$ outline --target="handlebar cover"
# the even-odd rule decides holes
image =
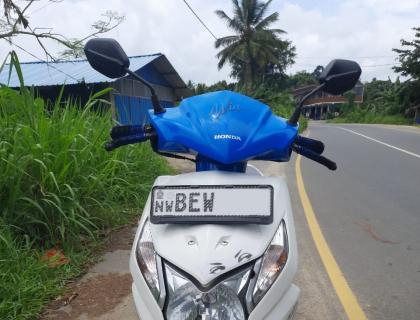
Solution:
[[[113,127],[110,133],[112,140],[115,140],[123,137],[132,136],[137,134],[141,134],[147,132],[148,132],[148,127],[150,126],[138,125],[125,125],[123,126],[117,126]]]
[[[334,171],[338,168],[337,167],[336,163],[315,152],[310,149],[294,144],[292,147],[293,151],[294,151],[299,154],[323,165],[329,169],[333,171]]]
[[[122,146],[142,142],[144,142],[151,139],[152,138],[157,134],[153,133],[146,133],[142,132],[144,133],[133,134],[135,135],[124,136],[120,138],[116,139],[114,139],[110,142],[105,145],[106,152],[107,151],[111,151]]]
[[[320,155],[322,154],[325,148],[324,144],[320,141],[313,139],[305,137],[298,135],[294,143],[302,147],[309,149],[314,152]]]

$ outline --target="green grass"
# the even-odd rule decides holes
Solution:
[[[124,147],[108,154],[103,147],[112,124],[110,112],[96,112],[99,101],[97,96],[81,107],[70,102],[47,104],[23,87],[18,91],[2,86],[0,93],[0,319],[30,319],[36,317],[45,302],[62,290],[66,280],[80,273],[92,253],[89,244],[94,245],[102,231],[131,221],[139,213],[145,202],[151,186],[156,176],[172,172],[164,160],[154,154],[148,144]],[[70,264],[54,269],[48,268],[40,259],[44,251],[53,247],[62,248],[66,256],[70,258]],[[15,66],[21,75],[18,63],[13,55]]]
[[[343,116],[333,119],[328,120],[327,122],[336,123],[353,123],[376,124],[391,124],[408,125],[413,124],[413,120],[405,117],[401,115],[388,115],[377,113],[372,112],[368,110],[356,109],[350,112],[349,112]]]
[[[46,263],[40,260],[40,250],[35,248],[28,247],[22,240],[18,242],[9,226],[2,224],[0,227],[0,277],[0,316],[1,320],[28,319],[34,318],[41,311],[43,306],[50,298],[59,294],[64,286],[66,280],[78,275],[82,269],[83,263],[89,259],[89,253],[86,249],[67,253],[71,258],[71,264],[54,269],[48,267]]]

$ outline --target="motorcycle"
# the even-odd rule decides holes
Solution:
[[[324,146],[322,142],[298,135],[298,122],[305,101],[319,91],[337,95],[352,89],[360,77],[361,69],[357,63],[349,60],[333,60],[321,73],[319,86],[303,97],[289,120],[274,115],[268,106],[249,97],[229,91],[213,92],[184,99],[178,107],[165,110],[160,104],[152,85],[129,69],[129,60],[117,41],[110,39],[92,39],[84,46],[88,61],[95,70],[113,79],[131,75],[150,89],[153,108],[150,112],[150,125],[116,126],[111,131],[112,141],[105,146],[108,151],[125,145],[150,141],[153,151],[164,156],[186,159],[196,162],[196,172],[171,176],[161,176],[156,179],[139,222],[129,262],[133,279],[132,292],[138,315],[143,320],[258,320],[291,319],[295,313],[300,290],[293,282],[298,267],[298,255],[292,209],[286,182],[282,177],[266,177],[256,168],[246,163],[250,160],[258,160],[282,162],[289,161],[293,151],[321,164],[332,170],[336,170],[336,164],[323,156]],[[188,154],[194,157],[184,157],[179,154]]]

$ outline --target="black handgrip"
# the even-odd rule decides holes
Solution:
[[[117,126],[113,127],[110,133],[112,140],[115,140],[120,138],[134,135],[143,133],[147,130],[146,126],[142,125],[126,125],[122,126]]]
[[[334,171],[338,168],[337,167],[336,163],[326,158],[307,148],[294,144],[292,147],[293,151],[294,151],[299,154],[323,165],[329,169],[333,171]]]
[[[153,133],[140,133],[142,134],[137,134],[123,137],[116,139],[113,140],[105,145],[106,152],[107,151],[111,151],[122,146],[146,141],[150,139],[156,135]]]
[[[313,139],[305,137],[298,135],[296,139],[295,140],[295,144],[296,144],[302,147],[309,149],[314,152],[320,155],[321,154],[322,154],[325,148],[324,144],[320,141]]]

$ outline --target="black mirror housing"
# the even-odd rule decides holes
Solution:
[[[337,95],[342,94],[352,89],[357,83],[360,77],[361,73],[361,69],[358,63],[350,60],[337,59],[330,62],[323,71],[320,76],[319,79],[320,84],[323,85],[322,90],[328,93],[333,95]]]
[[[113,79],[125,76],[130,65],[129,59],[120,45],[116,40],[107,38],[94,38],[87,42],[84,48],[85,53],[88,60],[93,69],[108,77]]]
[[[148,87],[151,93],[151,100],[155,114],[164,113],[166,109],[161,106],[155,91],[152,85],[137,74],[129,69],[130,63],[129,59],[120,45],[116,40],[108,38],[94,38],[87,42],[84,48],[85,53],[91,67],[100,73],[112,79],[120,78],[128,74]]]

